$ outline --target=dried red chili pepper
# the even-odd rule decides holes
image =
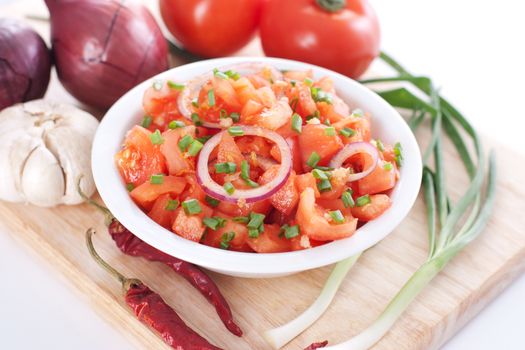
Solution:
[[[86,233],[86,243],[89,251],[94,260],[102,267],[120,281],[125,294],[125,300],[128,306],[132,309],[139,320],[158,333],[163,339],[165,343],[178,350],[222,350],[211,344],[205,339],[186,325],[174,310],[156,293],[150,289],[138,279],[130,279],[125,277],[101,258],[95,250],[92,240],[92,236],[95,231],[89,228]]]
[[[324,340],[326,341],[321,342],[317,342],[313,343],[303,350],[315,350],[321,348],[326,347],[328,343],[328,341]]]
[[[96,207],[104,213],[109,233],[120,250],[127,255],[144,258],[151,261],[161,262],[168,266],[184,278],[195,288],[214,306],[219,317],[228,330],[235,335],[240,337],[243,333],[240,327],[234,322],[232,313],[228,303],[213,280],[203,271],[196,266],[183,260],[168,255],[144,242],[137,237],[123,226],[112,214],[108,209],[93,200],[88,198],[78,187],[79,194],[90,204]]]

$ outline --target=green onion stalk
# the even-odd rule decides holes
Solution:
[[[412,75],[396,61],[385,53],[381,53],[380,58],[399,74],[393,77],[362,80],[363,84],[394,82],[402,82],[410,84],[422,92],[426,99],[419,94],[415,94],[404,86],[376,92],[394,107],[412,110],[412,117],[407,121],[414,132],[426,118],[430,118],[432,134],[429,144],[423,154],[424,165],[422,183],[424,200],[426,205],[428,240],[428,256],[426,260],[404,285],[374,322],[362,332],[345,342],[324,348],[332,350],[357,350],[370,348],[384,336],[417,296],[447,264],[452,259],[481,233],[489,220],[494,203],[496,178],[496,167],[495,154],[491,152],[487,160],[478,135],[467,119],[451,104],[441,96],[428,77]],[[314,304],[296,319],[285,325],[265,332],[265,339],[276,349],[281,347],[298,335],[318,319],[329,305],[315,306],[319,299],[331,301],[342,281],[358,257],[354,256],[336,264],[319,297]],[[461,159],[470,182],[462,196],[453,204],[447,193],[443,158],[442,141],[444,133],[450,139]],[[467,146],[468,141],[474,144],[473,153]],[[317,312],[311,312],[313,307]]]

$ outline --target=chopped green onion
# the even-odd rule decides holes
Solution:
[[[164,139],[161,134],[159,130],[157,129],[155,132],[150,134],[149,137],[151,141],[152,144],[156,145],[160,145],[164,143]]]
[[[220,203],[220,201],[210,196],[206,195],[205,200],[205,201],[213,207],[217,207]]]
[[[232,232],[227,232],[222,235],[220,243],[220,248],[223,249],[228,249],[230,245],[230,242],[234,239],[235,235],[235,232],[231,231]]]
[[[199,106],[198,102],[198,98],[194,98],[192,101],[192,105],[196,108],[200,107]]]
[[[298,98],[296,97],[294,97],[290,102],[290,107],[291,107],[293,112],[295,113],[297,106],[298,102]]]
[[[352,112],[352,116],[361,117],[363,117],[364,116],[364,112],[360,109],[354,109]]]
[[[336,132],[334,127],[333,126],[329,126],[324,129],[324,132],[326,136],[336,136]]]
[[[201,126],[202,124],[202,122],[198,114],[196,113],[192,113],[191,115],[191,119],[193,123],[197,126]]]
[[[335,223],[340,224],[341,224],[345,222],[345,218],[340,210],[336,210],[334,211],[330,211],[329,214]]]
[[[165,210],[170,211],[174,211],[179,205],[179,201],[177,200],[172,200],[170,199],[166,205],[165,208]]]
[[[378,139],[374,142],[376,142],[376,146],[377,148],[380,152],[384,152],[384,146],[381,140]]]
[[[232,194],[235,192],[235,188],[231,182],[226,182],[223,186],[223,187],[227,193],[231,195]]]
[[[230,115],[230,117],[233,121],[234,122],[239,122],[240,118],[240,114],[236,112],[232,112]]]
[[[393,167],[392,163],[388,162],[385,162],[383,165],[383,169],[387,171],[389,171],[393,169]]]
[[[296,80],[291,80],[290,83],[292,87],[295,87],[297,82]]]
[[[208,95],[208,105],[211,107],[213,107],[216,103],[214,90],[212,89],[211,88],[208,92],[207,97]]]
[[[255,238],[259,237],[260,233],[258,229],[257,228],[255,229],[248,229],[248,236],[251,238]]]
[[[292,116],[292,127],[291,125],[292,130],[293,130],[299,134],[303,133],[302,132],[302,120],[301,116],[295,113]]]
[[[332,188],[331,182],[328,180],[321,180],[318,184],[317,182],[317,187],[320,192],[323,192],[330,191]]]
[[[235,71],[231,70],[227,70],[227,71],[223,73],[228,77],[234,80],[238,80],[241,77],[239,73]]]
[[[172,120],[174,121],[169,122],[168,127],[169,129],[173,129],[185,127],[186,126],[182,121],[176,120]]]
[[[212,230],[216,230],[225,226],[227,220],[218,216],[217,216],[209,218],[207,217],[203,219],[203,224],[208,227],[212,229]]]
[[[162,174],[153,174],[155,175],[151,175],[150,179],[150,183],[153,184],[163,184],[164,180],[164,175]]]
[[[331,126],[331,121],[327,118],[326,120],[325,118],[324,124],[328,126]],[[335,129],[334,131],[334,135],[328,135],[331,136],[335,136]]]
[[[197,140],[203,144],[207,142],[212,136],[211,135],[207,135],[205,136],[204,136],[196,138],[196,140]]]
[[[249,217],[247,216],[238,216],[231,219],[235,222],[237,222],[247,224],[249,221]]]
[[[320,156],[315,152],[316,151],[312,152],[308,159],[306,164],[312,168],[315,168],[320,159]]]
[[[326,173],[322,170],[318,169],[314,169],[312,172],[314,178],[321,180],[328,180],[328,177]]]
[[[192,136],[188,134],[181,138],[178,143],[178,146],[181,152],[187,151],[186,150],[194,140]]]
[[[228,117],[227,111],[225,109],[221,109],[220,112],[219,117],[220,119],[224,119]]]
[[[349,189],[345,191],[344,191],[341,198],[344,206],[345,208],[354,207],[355,205],[355,203],[352,196],[352,191],[353,190]]]
[[[133,183],[127,183],[126,186],[127,191],[129,192],[133,191],[135,187]]]
[[[250,215],[250,220],[247,225],[247,227],[253,229],[257,229],[262,225],[266,215],[253,212],[251,212]]]
[[[335,169],[331,167],[321,166],[316,166],[315,168],[326,172],[331,171],[332,171]],[[330,172],[325,174],[330,178],[331,176]]]
[[[203,145],[200,141],[196,140],[194,140],[190,145],[187,152],[191,156],[196,156],[200,151],[203,147]]]
[[[221,174],[219,173],[232,174],[236,172],[236,164],[233,162],[225,162],[223,163],[216,163],[215,166],[216,173]]]
[[[281,229],[282,233],[283,232],[286,239],[290,239],[296,237],[300,234],[300,230],[298,225],[291,226],[285,225],[283,225]]]
[[[259,187],[260,185],[256,182],[250,179],[246,179],[248,180],[244,180],[250,187],[255,188]]]
[[[333,98],[331,94],[324,91],[321,88],[317,87],[312,87],[310,88],[311,92],[311,95],[314,101],[317,102],[325,102],[329,104],[332,104],[333,100]]]
[[[246,181],[249,181],[250,179],[250,168],[249,163],[245,160],[244,159],[241,163],[241,178]]]
[[[400,143],[398,142],[397,142],[394,147],[395,160],[398,167],[401,167],[403,159],[402,151],[402,147]]]
[[[190,199],[183,202],[181,203],[182,207],[187,215],[191,215],[198,214],[202,212],[202,209],[198,200],[194,199]]]
[[[346,127],[339,131],[340,134],[346,137],[350,137],[354,135],[355,135],[356,131],[348,127]]]
[[[219,77],[223,79],[227,79],[229,78],[228,75],[220,71],[216,68],[213,71],[215,76]]]
[[[177,83],[170,80],[167,81],[168,86],[172,89],[179,90],[179,91],[184,89],[185,85],[181,83]]]
[[[361,207],[366,205],[372,202],[369,195],[367,194],[362,196],[361,196],[356,199],[356,203],[357,207]]]
[[[152,85],[153,89],[157,91],[160,91],[162,89],[163,85],[163,81],[161,80],[155,80]]]
[[[232,126],[228,128],[228,130],[229,134],[233,136],[240,136],[244,135],[244,132],[240,126]]]
[[[313,80],[311,78],[307,77],[304,80],[305,85],[310,86],[314,85],[313,84]]]
[[[141,126],[145,128],[149,128],[149,127],[151,124],[153,120],[151,116],[146,115],[145,117],[144,115],[143,122],[142,120]]]

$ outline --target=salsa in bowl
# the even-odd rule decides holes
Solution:
[[[375,94],[354,81],[325,69],[293,61],[267,58],[226,58],[200,62],[175,68],[139,85],[124,96],[110,109],[100,125],[93,147],[93,165],[96,184],[103,199],[118,219],[137,236],[162,251],[213,270],[238,276],[263,277],[287,274],[333,263],[370,247],[391,232],[410,210],[419,190],[421,167],[419,151],[412,133],[398,113]]]

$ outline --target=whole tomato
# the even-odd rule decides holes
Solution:
[[[380,33],[379,24],[374,11],[366,0],[268,0],[263,8],[261,17],[260,32],[263,49],[266,55],[293,59],[319,65],[336,71],[354,78],[359,77],[367,68],[371,62],[379,53]]]
[[[247,44],[254,35],[258,25],[262,0],[159,0],[161,15],[167,27],[171,33],[183,46],[187,50],[195,54],[205,57],[216,57],[228,55],[238,50]]]

